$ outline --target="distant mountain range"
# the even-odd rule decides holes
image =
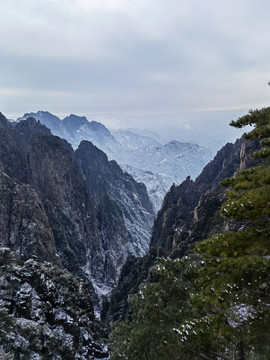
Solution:
[[[52,133],[65,139],[76,149],[82,140],[87,140],[91,142],[107,154],[108,158],[116,160],[123,170],[131,174],[137,181],[143,182],[146,186],[155,211],[157,212],[160,208],[162,200],[172,184],[180,184],[188,175],[192,178],[198,176],[204,166],[211,160],[213,156],[212,152],[205,147],[196,144],[180,142],[175,140],[164,144],[158,140],[158,136],[151,132],[146,132],[146,136],[141,134],[142,131],[130,130],[109,131],[104,125],[96,121],[89,122],[85,116],[79,116],[72,114],[62,120],[56,116],[46,111],[39,111],[36,113],[27,113],[16,121],[25,120],[30,117],[33,117],[51,129]]]

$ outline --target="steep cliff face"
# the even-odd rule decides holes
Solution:
[[[207,164],[200,175],[193,181],[189,177],[178,186],[173,185],[170,190],[166,195],[163,201],[161,209],[158,214],[153,227],[151,242],[151,246],[158,246],[160,251],[159,255],[163,255],[172,249],[173,243],[173,236],[177,230],[180,237],[188,237],[190,230],[189,226],[193,219],[194,208],[197,206],[201,196],[211,189],[218,192],[221,188],[219,183],[224,178],[232,176],[235,170],[239,167],[240,161],[240,154],[242,143],[241,139],[233,145],[229,143],[222,148],[211,162]]]
[[[57,254],[53,235],[45,209],[36,191],[31,186],[17,182],[4,173],[0,171],[0,245],[10,247],[20,259],[27,259],[33,255],[38,256],[42,261],[47,260],[60,265],[61,261]]]
[[[94,200],[97,215],[98,231],[101,240],[105,271],[107,275],[107,282],[112,284],[114,280],[119,277],[121,266],[124,263],[128,255],[143,256],[148,250],[151,228],[154,217],[154,212],[146,191],[145,186],[136,182],[131,176],[123,172],[115,161],[109,161],[105,154],[91,143],[87,141],[82,141],[75,153],[75,155],[79,162],[84,175],[88,190]]]
[[[241,225],[233,224],[220,217],[219,212],[220,207],[225,198],[225,189],[222,189],[220,182],[224,179],[233,176],[235,172],[242,168],[250,166],[255,162],[247,156],[249,153],[255,150],[258,144],[254,142],[247,142],[243,140],[237,140],[235,144],[227,144],[219,151],[214,159],[205,167],[200,175],[193,181],[188,178],[178,186],[173,186],[167,194],[163,202],[162,207],[154,223],[151,241],[151,246],[157,247],[159,255],[170,255],[176,257],[182,256],[189,247],[195,242],[203,239],[218,231],[225,231]]]
[[[99,245],[95,215],[94,208],[89,195],[83,178],[70,146],[60,138],[45,134],[35,133],[29,140],[27,148],[28,170],[28,181],[37,189],[44,204],[53,233],[58,253],[64,266],[69,270],[80,275],[80,270],[87,262],[87,254],[95,254],[99,252]]]
[[[154,211],[148,196],[145,185],[141,183],[137,183],[129,174],[123,172],[119,165],[114,161],[109,161],[105,154],[91,143],[87,141],[82,141],[75,154],[80,161],[89,192],[98,202],[106,193],[112,198],[121,210],[123,219],[127,229],[132,236],[135,257],[146,253],[149,245],[149,237],[154,217]]]
[[[5,201],[1,204],[2,212],[7,214],[3,219],[3,228],[6,235],[1,238],[1,245],[9,246],[24,259],[34,252],[40,259],[52,261],[62,265],[74,273],[82,275],[82,268],[87,262],[87,253],[92,254],[100,253],[99,243],[94,209],[79,167],[74,157],[72,148],[66,141],[52,135],[48,129],[32,118],[31,118],[11,126],[6,122],[1,139],[1,161],[3,165],[2,182],[2,197]],[[19,153],[19,161],[13,161]],[[5,157],[5,154],[13,154],[9,157]],[[41,251],[37,250],[42,243]]]
[[[8,248],[0,248],[0,283],[1,287],[0,326],[0,347],[10,358],[23,359],[98,359],[108,359],[108,354],[104,346],[100,346],[94,339],[95,328],[93,307],[91,301],[91,293],[90,286],[84,283],[81,279],[77,278],[67,271],[46,262],[38,263],[35,257],[24,262],[15,258]]]
[[[0,200],[0,220],[1,224],[0,229],[0,245],[10,247],[21,259],[26,259],[33,255],[37,255],[42,260],[52,261],[57,264],[61,264],[61,261],[57,255],[53,234],[50,228],[48,218],[42,202],[36,190],[30,185],[26,183],[27,177],[27,164],[26,155],[14,137],[15,131],[2,114],[0,114]]]
[[[26,181],[26,166],[25,159],[14,139],[11,137],[12,127],[4,116],[0,112],[0,140],[1,138],[0,145],[0,169],[4,171],[8,175],[21,181]]]

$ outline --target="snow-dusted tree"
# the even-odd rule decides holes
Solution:
[[[237,232],[229,232],[216,235],[209,239],[197,244],[197,250],[206,264],[199,271],[198,287],[200,291],[193,296],[193,302],[205,315],[211,328],[211,336],[216,339],[216,344],[225,358],[241,359],[268,359],[270,346],[269,338],[270,334],[270,182],[270,169],[269,165],[270,153],[270,107],[265,109],[252,111],[247,115],[231,122],[232,126],[240,128],[250,124],[254,129],[242,136],[247,139],[260,139],[261,149],[253,154],[253,157],[261,160],[259,165],[243,171],[233,178],[224,180],[222,184],[229,189],[226,200],[221,210],[223,216],[244,222],[242,228]]]
[[[197,263],[193,258],[186,257],[180,260],[160,259],[156,265],[151,268],[150,273],[150,282],[141,286],[140,291],[132,298],[131,303],[133,311],[132,320],[117,324],[113,332],[111,338],[113,351],[112,360],[122,359],[137,360],[152,360],[191,359],[199,359],[193,346],[188,346],[184,343],[187,335],[188,334],[195,336],[191,325],[186,320],[190,318],[190,313],[192,310],[189,303],[189,295],[194,285],[194,276],[196,276]]]

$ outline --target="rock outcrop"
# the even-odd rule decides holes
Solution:
[[[15,258],[9,249],[0,247],[0,283],[1,287],[0,314],[0,346],[3,352],[13,359],[60,359],[71,360],[78,359],[82,360],[91,359],[108,359],[108,352],[105,346],[99,345],[95,339],[95,327],[93,305],[92,307],[90,285],[77,278],[67,271],[47,262],[39,263],[35,256],[24,262]]]
[[[0,172],[0,242],[1,246],[6,246],[11,248],[19,258],[25,260],[34,255],[38,256],[41,261],[49,261],[60,265],[61,261],[57,254],[53,233],[49,224],[49,220],[41,200],[34,188],[29,185],[20,183],[10,177],[3,172]]]
[[[137,183],[129,174],[125,173],[115,161],[108,161],[107,155],[97,148],[90,142],[86,141],[82,141],[75,153],[76,158],[79,159],[89,192],[94,199],[98,202],[106,194],[115,201],[122,213],[123,219],[127,229],[132,236],[132,245],[134,248],[133,252],[137,256],[145,254],[149,246],[149,237],[154,219],[154,211],[149,199],[145,185],[142,183]]]
[[[167,256],[178,257],[183,255],[195,242],[200,241],[216,232],[232,229],[237,226],[220,217],[219,213],[220,207],[226,196],[226,190],[221,187],[220,182],[224,179],[232,176],[241,169],[251,166],[255,162],[247,156],[258,147],[257,142],[247,142],[243,140],[237,140],[235,144],[228,143],[218,152],[216,156],[210,163],[206,165],[201,174],[193,181],[188,177],[180,186],[172,186],[170,190],[165,197],[161,208],[154,223],[150,245],[157,248],[158,256]]]

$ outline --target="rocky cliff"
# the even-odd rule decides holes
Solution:
[[[95,271],[106,274],[106,280],[101,281],[97,278],[96,286],[101,286],[102,284],[113,285],[120,274],[121,267],[124,263],[128,255],[132,254],[136,257],[144,255],[148,250],[152,224],[154,219],[154,212],[144,185],[136,182],[131,176],[123,172],[119,165],[114,161],[109,161],[106,154],[101,151],[89,141],[82,141],[78,148],[75,152],[75,156],[80,166],[85,179],[88,191],[94,201],[96,213],[98,232],[102,247],[100,254],[103,258],[103,268],[96,267]]]
[[[195,241],[200,241],[218,231],[228,230],[232,226],[239,226],[237,225],[228,223],[228,221],[220,217],[219,212],[220,207],[226,196],[226,190],[221,187],[220,182],[224,179],[233,176],[236,171],[250,166],[255,162],[247,156],[257,148],[258,144],[254,142],[247,142],[244,140],[237,140],[235,144],[227,144],[220,150],[212,161],[206,165],[201,174],[193,181],[188,177],[180,186],[172,186],[170,190],[165,197],[161,208],[154,223],[150,245],[156,247],[159,256],[166,256],[170,254],[174,257],[182,256],[192,245]]]
[[[44,206],[36,189],[27,182],[27,174],[28,170],[27,161],[27,156],[14,137],[15,130],[7,121],[1,113],[0,118],[0,196],[1,200],[0,207],[0,245],[10,247],[21,259],[26,259],[33,255],[37,255],[42,260],[52,261],[57,264],[62,264],[57,254],[54,238]]]
[[[107,156],[90,142],[86,141],[82,141],[75,153],[76,158],[79,159],[89,192],[98,202],[106,194],[115,201],[122,213],[123,220],[129,232],[132,236],[132,245],[134,248],[133,252],[137,256],[145,254],[149,246],[149,238],[154,218],[154,211],[149,199],[145,185],[142,183],[138,183],[127,173],[123,172],[119,165],[114,161],[108,161]]]
[[[75,277],[71,273],[56,266],[49,262],[39,263],[35,256],[24,262],[15,258],[8,248],[0,248],[0,283],[1,287],[0,312],[0,346],[3,358],[16,359],[62,359],[69,360],[78,359],[82,360],[91,359],[108,359],[108,352],[105,347],[98,344],[95,339],[95,327],[93,305],[92,307],[90,285]]]

